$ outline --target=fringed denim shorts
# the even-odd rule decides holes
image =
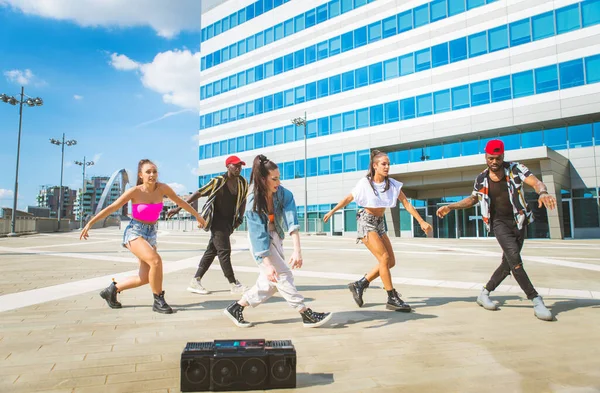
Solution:
[[[371,214],[362,209],[357,212],[357,242],[367,236],[368,232],[376,232],[380,237],[385,234],[387,231],[385,226],[384,217],[378,217]]]
[[[124,248],[132,241],[140,237],[146,240],[152,247],[156,247],[157,241],[157,224],[146,224],[136,220],[132,219],[124,231],[122,244]]]

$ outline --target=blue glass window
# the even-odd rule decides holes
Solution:
[[[482,105],[490,103],[489,81],[484,81],[471,84],[471,106],[475,106]]]
[[[593,144],[593,133],[592,124],[582,124],[584,125],[570,126],[568,128],[568,133],[569,147],[574,148],[592,146]]]
[[[382,24],[383,26],[383,38],[387,38],[393,36],[397,34],[397,20],[396,16],[392,16],[383,20]]]
[[[435,46],[431,48],[432,64],[433,68],[447,64],[448,64],[449,60],[448,43],[444,43]]]
[[[555,35],[554,26],[554,12],[550,11],[543,14],[532,17],[532,25],[533,41],[538,40],[546,38]]]
[[[328,156],[318,157],[318,174],[321,175],[328,175],[330,172],[329,158]]]
[[[502,76],[504,77],[499,77],[491,80],[491,90],[492,102],[498,102],[512,99],[511,98],[511,85],[510,76]]]
[[[367,31],[366,27],[362,27],[355,30],[354,31],[354,48],[357,48],[366,45],[367,41]]]
[[[381,39],[382,35],[382,29],[381,22],[379,21],[374,23],[373,23],[368,26],[368,41],[369,43],[378,41]]]
[[[588,27],[600,23],[600,0],[592,0],[588,1],[581,2],[581,7],[583,27]]]
[[[315,138],[317,135],[317,125],[316,120],[312,120],[307,122],[306,130],[307,134],[307,138]]]
[[[581,28],[580,26],[579,3],[568,6],[556,10],[556,18],[557,34],[560,34]]]
[[[473,34],[468,37],[469,45],[469,57],[473,57],[481,55],[487,53],[487,40],[486,31],[481,33]]]
[[[294,126],[295,131],[294,132],[295,136],[295,140],[303,140],[305,136],[305,132],[304,127],[300,126]]]
[[[552,65],[550,66],[542,67],[535,70],[535,76],[536,94],[539,94],[553,91],[558,90],[558,74],[556,65]],[[583,78],[583,71],[582,76]]]
[[[435,114],[450,111],[451,107],[450,106],[450,90],[443,90],[434,93],[434,110]]]
[[[295,177],[294,173],[295,167],[293,160],[292,162],[287,162],[283,163],[284,170],[282,176],[283,174],[284,179],[287,180],[294,179]]]
[[[305,171],[304,170],[304,160],[296,160],[295,163],[295,174],[294,178],[303,178],[304,176]]]
[[[294,62],[293,53],[289,53],[291,54],[285,55],[283,60],[284,64],[284,72],[286,72],[292,70],[294,67]]]
[[[452,109],[455,110],[466,108],[470,106],[469,85],[463,85],[465,86],[456,87],[451,89],[452,101]]]
[[[341,76],[339,75],[335,75],[329,78],[329,94],[331,95],[339,93],[341,90]]]
[[[600,55],[596,55],[589,57],[585,58],[586,78],[586,83],[590,84],[600,82]],[[597,134],[600,135],[600,128]]]
[[[343,159],[342,154],[336,154],[330,156],[331,162],[330,164],[331,174],[343,173]]]
[[[400,114],[399,113],[399,103],[398,101],[394,101],[385,104],[385,123],[397,122],[399,119]]]
[[[274,135],[273,130],[268,130],[264,132],[264,147],[269,147],[273,145],[274,143]]]
[[[339,54],[341,51],[341,39],[339,36],[333,38],[329,40],[329,56],[333,56]]]
[[[400,100],[400,107],[401,119],[404,120],[411,119],[416,117],[416,109],[414,96],[410,98]]]
[[[383,105],[378,105],[372,106],[369,108],[370,118],[370,124],[371,126],[375,126],[380,125],[384,123],[384,120]]]
[[[530,42],[531,41],[530,30],[530,19],[525,19],[523,20],[514,22],[509,25],[510,35],[510,46],[512,47]]]
[[[289,19],[284,22],[284,36],[288,36],[294,34],[294,23],[293,19]]]
[[[431,68],[431,64],[430,49],[428,48],[426,49],[415,52],[415,68],[416,72],[426,70]]]
[[[520,136],[519,132],[514,134],[504,135],[497,138],[500,140],[504,142],[505,148],[507,150],[516,150],[520,148]]]
[[[330,121],[330,133],[333,134],[338,133],[342,131],[342,116],[338,114],[339,115],[333,115],[329,117]]]
[[[465,10],[465,0],[448,0],[448,15],[451,16],[459,14],[464,12]]]
[[[346,172],[351,172],[356,171],[357,167],[356,152],[349,152],[343,154],[343,158],[344,164],[343,171]]]
[[[284,107],[284,99],[282,91],[273,95],[274,107],[275,110],[280,109]]]
[[[289,89],[284,92],[284,105],[285,107],[289,106],[294,105],[294,89]]]
[[[317,24],[325,22],[327,19],[327,4],[324,4],[316,8],[317,16]]]
[[[317,97],[320,98],[325,97],[329,95],[329,81],[327,78],[320,80],[317,83]]]
[[[383,63],[379,62],[369,66],[369,84],[372,84],[380,82],[383,80],[383,75],[382,64]]]
[[[342,52],[345,52],[353,49],[354,46],[353,41],[354,43],[353,32],[349,32],[347,33],[346,33],[341,36],[342,46]]]
[[[453,143],[447,143],[443,144],[443,151],[442,153],[444,158],[448,158],[459,157],[461,153],[461,143],[459,142],[455,142]]]
[[[261,132],[254,134],[254,148],[257,149],[261,148],[264,146],[263,133]]]
[[[283,144],[284,142],[284,131],[282,127],[281,127],[274,129],[274,141],[275,145]]]
[[[305,20],[304,15],[299,15],[301,16],[296,16],[294,19],[294,26],[295,32],[299,32],[305,29]]]
[[[305,27],[308,28],[309,28],[315,25],[316,23],[316,16],[315,9],[314,9],[307,11],[305,14]]]
[[[461,142],[462,146],[461,145],[462,152],[462,156],[465,156],[479,154],[479,140],[469,140]]]
[[[560,73],[560,88],[563,89],[579,86],[584,84],[584,77],[583,60],[581,59],[574,60],[562,63],[559,65]]]
[[[533,131],[531,132],[526,132],[521,135],[521,147],[524,148],[543,146],[543,131]]]
[[[293,125],[289,125],[285,127],[284,128],[284,139],[285,143],[289,143],[295,141],[295,132],[294,127]]]
[[[369,68],[365,66],[360,68],[355,71],[354,72],[354,86],[358,88],[359,87],[365,86],[369,84]]]
[[[413,10],[414,14],[414,27],[416,28],[425,25],[429,23],[429,4],[424,4],[424,5],[417,7]]]
[[[308,47],[305,49],[305,64],[310,64],[316,61],[316,47],[317,46],[313,45]]]
[[[355,128],[355,118],[354,111],[349,111],[351,112],[347,112],[342,115],[343,119],[343,130],[346,131],[354,130]]]
[[[446,18],[446,14],[447,8],[446,0],[435,0],[431,2],[430,7],[430,18],[431,22],[433,22]]]
[[[284,58],[280,57],[273,60],[274,68],[274,74],[277,75],[283,72],[283,59]]]
[[[464,37],[449,42],[450,58],[451,63],[463,60],[467,58],[467,42],[465,37]]]
[[[317,123],[318,135],[321,136],[329,135],[329,119],[328,117],[318,118]]]
[[[396,58],[392,58],[394,59],[387,60],[383,62],[384,76],[384,80],[389,80],[398,77],[399,68],[398,65],[398,59]]]
[[[307,159],[307,169],[308,167],[307,173],[308,177],[312,177],[317,175],[317,159],[315,158],[309,158],[311,159]]]
[[[418,117],[431,115],[433,111],[432,99],[432,95],[430,94],[424,94],[426,95],[421,95],[416,97],[417,107],[417,113]]]
[[[318,44],[317,45],[317,60],[322,60],[328,57],[328,41],[325,41]]]
[[[567,132],[566,128],[555,128],[557,129],[545,130],[544,133],[544,144],[548,147],[556,150],[565,149],[567,148]]]
[[[369,168],[370,156],[370,151],[368,150],[357,151],[358,170],[366,170]]]
[[[305,88],[304,86],[300,86],[295,89],[295,101],[296,103],[300,103],[305,102],[306,98],[305,97]]]
[[[369,126],[369,109],[367,108],[364,108],[356,110],[356,129],[364,128]]]
[[[306,100],[309,101],[316,99],[316,93],[317,95],[316,86],[316,82],[311,82],[306,85]]]
[[[294,53],[294,67],[297,68],[303,66],[305,63],[305,51],[303,50],[299,50]]]
[[[412,10],[411,10],[398,14],[397,19],[398,29],[398,33],[399,33],[410,30],[413,28],[413,19]]]
[[[346,91],[354,89],[354,82],[355,84],[354,77],[354,71],[349,71],[342,74],[342,91]]]
[[[467,8],[468,10],[481,6],[485,5],[485,0],[467,0]],[[487,1],[490,2],[489,0]]]
[[[529,71],[520,72],[512,75],[512,84],[513,98],[518,98],[533,95],[534,93],[533,73],[530,69]]]
[[[492,52],[504,49],[508,47],[508,29],[506,25],[489,30],[488,33],[489,51]]]
[[[341,9],[342,14],[351,11],[353,8],[353,0],[342,0],[342,4]]]
[[[414,57],[412,53],[399,57],[399,71],[401,76],[402,76],[414,73]]]
[[[330,19],[335,17],[339,15],[340,13],[340,1],[338,0],[333,0],[328,2],[328,11],[329,17]]]
[[[257,48],[261,48],[265,43],[265,34],[262,32],[260,32],[255,35],[255,47]]]

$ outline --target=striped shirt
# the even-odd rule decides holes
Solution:
[[[202,208],[200,214],[206,221],[205,231],[209,231],[211,227],[214,210],[214,204],[216,196],[221,188],[226,185],[228,179],[227,174],[224,174],[211,179],[208,183],[199,189],[200,197],[208,197],[207,201]],[[232,223],[233,229],[237,228],[243,221],[248,188],[247,181],[242,176],[238,176],[238,185],[234,218]]]
[[[523,225],[527,225],[534,221],[532,213],[528,208],[525,200],[523,186],[525,179],[532,175],[531,171],[525,166],[519,163],[513,162],[504,162],[505,179],[507,182],[510,201],[513,209],[514,218],[519,230],[523,228]],[[489,232],[490,228],[490,208],[489,185],[489,168],[487,168],[478,175],[475,181],[472,195],[478,198],[480,205],[482,218]]]

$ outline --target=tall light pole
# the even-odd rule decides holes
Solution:
[[[63,133],[62,137],[62,141],[51,138],[49,142],[55,145],[61,146],[62,153],[61,160],[61,167],[60,186],[58,202],[58,212],[57,216],[58,222],[58,231],[60,231],[61,222],[60,224],[61,217],[62,205],[62,196],[63,192],[62,188],[63,180],[64,155],[64,145],[71,146],[76,145],[77,141],[75,140],[69,140],[65,141],[65,134]]]
[[[308,173],[307,162],[307,116],[305,111],[303,119],[299,117],[291,120],[292,124],[298,127],[303,125],[304,145],[304,184],[305,192],[304,215],[304,227],[305,233],[308,233],[308,222],[307,207],[308,203],[307,182]]]
[[[20,145],[22,125],[22,118],[23,104],[24,104],[30,107],[39,106],[43,106],[43,101],[40,97],[34,98],[28,96],[25,100],[24,86],[21,86],[20,100],[18,100],[13,96],[9,96],[5,94],[0,94],[0,100],[3,102],[15,106],[18,102],[20,107],[19,112],[19,119],[18,140],[17,147],[16,168],[14,194],[13,207],[11,222],[11,232],[7,235],[11,237],[17,236],[16,229],[17,204],[18,194],[18,179],[19,169],[20,149]]]
[[[86,158],[84,155],[83,161],[75,161],[74,163],[77,165],[82,166],[83,174],[82,190],[80,198],[80,228],[83,228],[83,204],[85,189],[85,176],[86,166],[94,166],[94,161],[86,162]]]

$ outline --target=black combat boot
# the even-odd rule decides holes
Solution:
[[[405,312],[411,312],[411,306],[403,301],[400,296],[395,289],[391,289],[393,290],[387,291],[388,297],[386,308],[390,310]]]
[[[154,298],[153,311],[160,313],[166,314],[170,314],[174,312],[173,311],[172,308],[168,305],[164,298],[164,291],[163,291],[159,294],[153,294]]]
[[[117,301],[117,293],[118,291],[116,286],[116,282],[113,281],[109,286],[100,292],[100,296],[106,301],[109,307],[115,309],[122,308],[122,304],[121,303]]]
[[[361,279],[355,282],[348,284],[348,287],[352,294],[356,304],[361,308],[364,303],[362,297],[363,297],[363,293],[369,286],[369,282],[366,277],[362,277]]]

